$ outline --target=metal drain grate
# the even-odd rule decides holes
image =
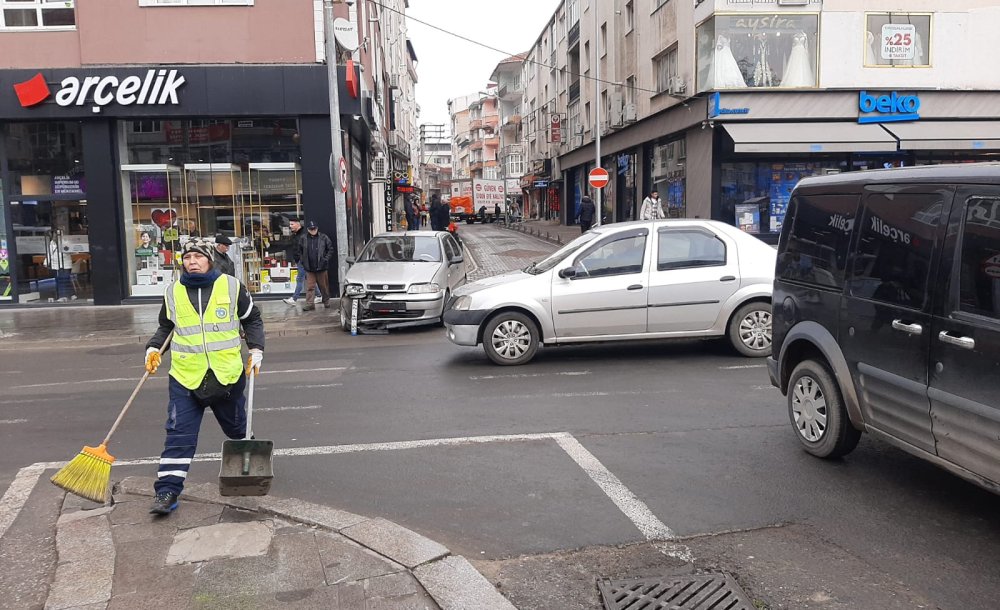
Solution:
[[[603,580],[598,582],[606,610],[755,610],[754,606],[733,578],[725,574],[708,574],[673,577],[665,579],[645,579]]]

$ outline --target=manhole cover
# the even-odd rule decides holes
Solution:
[[[598,582],[606,610],[755,610],[753,605],[733,578],[724,574],[710,574],[673,577],[665,579],[643,579],[603,580]]]

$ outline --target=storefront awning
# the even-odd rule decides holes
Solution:
[[[848,122],[822,123],[813,122],[809,123],[728,123],[722,125],[734,141],[736,153],[812,153],[835,152],[897,152],[897,140],[878,125],[865,125]]]
[[[883,126],[900,140],[900,150],[961,150],[1000,149],[1000,121],[921,121],[910,123],[887,124]]]

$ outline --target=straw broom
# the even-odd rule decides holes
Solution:
[[[149,371],[145,371],[104,440],[96,447],[84,446],[81,452],[61,469],[51,478],[51,482],[66,491],[95,502],[104,503],[108,502],[111,467],[116,458],[107,452],[107,445],[142,387],[150,375]],[[173,334],[172,330],[160,350],[160,354],[167,348]]]

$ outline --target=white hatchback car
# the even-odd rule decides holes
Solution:
[[[587,232],[548,257],[519,271],[470,283],[455,291],[451,307],[444,316],[448,339],[459,345],[474,346],[482,343],[487,356],[498,365],[520,365],[532,360],[540,344],[550,345],[621,340],[727,336],[737,351],[749,357],[769,356],[771,349],[771,298],[777,252],[772,247],[728,224],[703,220],[664,220],[612,224]]]

